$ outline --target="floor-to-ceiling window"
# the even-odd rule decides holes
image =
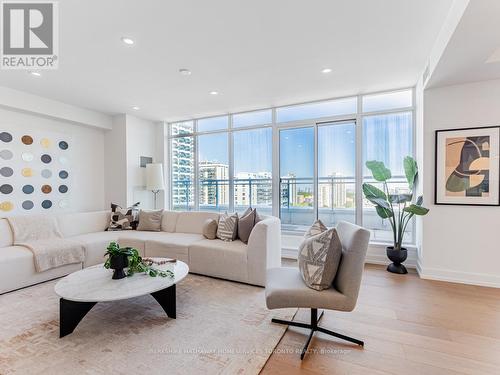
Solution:
[[[368,160],[382,160],[392,170],[394,179],[389,186],[393,192],[402,192],[406,187],[401,161],[408,155],[413,155],[414,109],[412,89],[342,98],[193,120],[170,124],[168,144],[170,148],[170,204],[172,209],[181,210],[243,211],[248,207],[257,207],[262,214],[272,214],[281,218],[284,232],[301,234],[318,217],[328,226],[333,226],[342,220],[361,224],[372,231],[372,240],[380,242],[390,241],[390,227],[388,221],[378,217],[372,205],[362,197],[361,186],[363,182],[373,182],[364,164]],[[414,242],[414,231],[411,227],[406,238],[407,242]]]
[[[315,182],[314,163],[315,156],[314,127],[304,127],[300,128],[284,129],[280,130],[280,183],[281,187],[280,200],[280,217],[282,221],[283,228],[289,231],[304,231],[315,219]]]
[[[233,190],[234,210],[237,212],[242,212],[248,207],[258,208],[259,212],[265,215],[272,215],[272,129],[269,127],[256,129],[235,131],[232,133],[233,139],[234,170],[232,182],[233,182]]]

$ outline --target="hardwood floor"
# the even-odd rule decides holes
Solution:
[[[306,342],[308,330],[290,327],[260,374],[284,375],[305,374],[311,375],[326,374],[445,374],[500,374],[500,289],[488,288],[433,281],[421,280],[413,270],[407,275],[389,274],[383,266],[367,265],[356,309],[351,313],[326,311],[320,325],[335,331],[363,340],[365,344],[365,349],[316,332],[310,346],[311,352],[301,361],[298,353]],[[294,320],[309,321],[309,310],[300,309]],[[286,267],[295,264],[287,262]]]

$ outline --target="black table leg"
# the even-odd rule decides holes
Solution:
[[[79,302],[67,300],[60,298],[60,338],[72,333],[79,323],[83,318],[92,308],[97,302]]]
[[[175,284],[167,288],[153,293],[151,294],[161,306],[166,313],[168,317],[175,319],[176,317],[176,286]]]

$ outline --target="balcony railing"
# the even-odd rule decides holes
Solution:
[[[356,185],[355,177],[349,176],[331,176],[318,178],[317,198],[318,202],[318,217],[328,226],[334,226],[340,221],[356,222],[356,199],[355,195]],[[315,200],[313,178],[281,177],[280,182],[280,216],[284,231],[302,232],[315,220],[314,207]],[[272,179],[234,179],[234,211],[241,212],[250,206],[258,209],[264,215],[272,215]],[[199,188],[199,210],[221,212],[229,210],[229,179],[205,179],[200,181]],[[369,201],[363,199],[362,211],[363,215],[363,225],[372,230],[372,240],[380,241],[391,240],[389,221],[380,218]],[[194,210],[194,187],[191,180],[178,180],[173,182],[173,209],[178,210]],[[406,193],[406,179],[402,176],[395,176],[388,185],[391,192]],[[367,177],[365,181],[377,185],[377,182]],[[413,238],[411,225],[408,236],[409,241]]]

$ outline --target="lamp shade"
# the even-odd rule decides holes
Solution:
[[[160,190],[164,190],[165,186],[164,184],[163,169],[163,165],[159,163],[152,163],[146,165],[146,189],[153,191]]]

